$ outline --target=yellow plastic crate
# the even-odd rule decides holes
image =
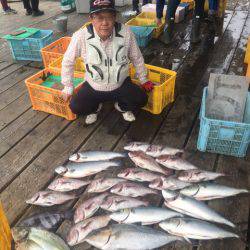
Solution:
[[[148,79],[154,83],[155,83],[155,85],[153,91],[148,93],[148,98],[149,96],[148,102],[144,109],[152,113],[153,114],[160,114],[165,107],[170,103],[174,101],[174,94],[176,77],[176,73],[177,72],[166,69],[150,65],[145,64],[146,67],[148,71]],[[134,67],[132,65],[130,68],[130,76],[132,80],[133,83],[139,84],[139,80],[136,76],[136,72]]]
[[[156,13],[154,12],[142,12],[138,15],[137,16],[138,18],[142,18],[151,19],[155,20],[156,18]],[[166,14],[164,14],[162,20],[162,22],[165,22],[165,18]]]
[[[250,64],[248,64],[248,66],[246,74],[247,77],[250,77]]]
[[[82,58],[77,58],[75,64],[74,69],[74,73],[79,74],[77,75],[82,75],[83,78],[84,76],[85,70],[85,66],[83,61]],[[59,58],[54,61],[49,65],[49,69],[50,69],[54,70],[59,71],[61,72],[62,64],[63,57],[61,57]]]
[[[189,3],[189,10],[192,10],[193,9],[195,5],[195,1],[193,0],[181,0],[181,3]]]
[[[10,227],[4,212],[3,209],[1,202],[0,203],[0,249],[3,250],[11,250],[11,241],[12,239]]]
[[[244,63],[249,64],[250,64],[250,38],[249,36],[246,50],[244,61]]]
[[[155,20],[146,18],[142,18],[136,17],[127,22],[126,25],[133,26],[144,26],[155,27],[154,31],[153,32],[153,36],[154,38],[158,38],[163,31],[164,29],[164,23],[158,27],[157,26]]]

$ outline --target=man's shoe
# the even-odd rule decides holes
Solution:
[[[169,20],[168,20],[164,28],[164,32],[159,38],[159,40],[167,45],[169,45],[172,41],[173,37],[174,25],[174,19],[172,18]]]
[[[17,14],[17,11],[13,9],[10,8],[4,11],[3,12],[4,15],[15,14]]]
[[[194,43],[199,43],[201,41],[200,36],[200,27],[201,23],[200,18],[199,16],[196,16],[192,21],[191,39],[191,43],[196,44]]]
[[[33,11],[32,16],[35,17],[44,15],[44,11],[37,10],[39,11]]]
[[[127,111],[127,112],[122,113],[123,118],[125,121],[132,122],[136,120],[135,116],[134,115],[131,111]]]
[[[136,118],[135,118],[134,114],[130,111],[123,111],[119,106],[118,102],[115,102],[114,106],[117,111],[121,112],[123,117],[125,121],[131,122],[135,121]]]
[[[27,16],[33,15],[32,14],[32,10],[27,10],[25,14]]]
[[[96,112],[97,113],[90,114],[86,116],[85,123],[88,125],[92,124],[96,122],[98,117],[98,113],[102,108],[103,105],[101,104],[99,104],[98,108]]]

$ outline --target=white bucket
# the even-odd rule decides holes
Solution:
[[[54,24],[59,32],[67,32],[67,25],[68,17],[66,16],[58,16],[60,17],[56,17],[53,21]]]

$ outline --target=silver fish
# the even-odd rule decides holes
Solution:
[[[66,192],[79,189],[80,188],[89,184],[91,182],[89,181],[80,180],[68,178],[56,178],[48,187],[48,189],[55,191],[64,192]]]
[[[242,193],[248,193],[248,190],[244,189],[237,189],[213,183],[199,183],[201,184],[196,184],[189,187],[185,188],[180,191],[183,194],[194,198],[198,200],[209,200],[227,197],[236,195]]]
[[[231,222],[220,215],[212,209],[210,208],[204,203],[195,199],[178,193],[174,191],[166,190],[162,190],[162,194],[165,200],[165,205],[170,208],[176,211],[190,216],[199,219],[228,225],[232,227],[236,226]]]
[[[101,228],[106,227],[111,219],[108,214],[103,216],[98,216],[87,219],[80,222],[75,225],[71,228],[69,233],[67,237],[67,241],[70,246],[73,246],[83,242],[86,236],[93,231]]]
[[[122,225],[112,225],[95,231],[86,237],[86,241],[90,244],[100,249],[109,250],[114,249],[141,250],[146,250],[158,248],[169,243],[176,241],[184,241],[184,239],[180,237],[167,234],[167,233],[148,227],[143,226],[120,224]]]
[[[70,250],[66,243],[58,236],[55,234],[51,232],[33,227],[16,227],[12,229],[12,233],[14,241],[18,244],[18,249],[27,250],[41,250],[45,249],[56,250]]]
[[[183,217],[183,215],[170,209],[157,207],[140,207],[136,208],[133,208],[120,210],[115,212],[110,215],[110,218],[120,223],[126,223],[124,224],[135,223],[140,223],[143,225],[148,225],[155,224],[167,219],[174,217]]]
[[[155,159],[151,157],[140,151],[136,151],[134,152],[129,152],[129,154],[128,154],[130,158],[137,166],[142,168],[145,169],[163,174],[168,176],[172,174],[173,172],[172,170],[165,168],[161,167],[155,160]]]
[[[179,180],[175,177],[171,177],[172,176],[165,178],[166,177],[161,177],[157,179],[156,179],[149,184],[149,187],[155,189],[162,190],[166,189],[173,190],[177,190],[182,189],[191,185],[193,184],[186,182],[184,182]]]
[[[126,153],[122,153],[109,151],[87,151],[85,152],[81,152],[74,154],[69,157],[69,160],[75,162],[83,162],[96,161],[100,161],[111,160],[117,158],[122,158],[127,156],[127,154]]]
[[[71,220],[73,216],[74,212],[75,211],[66,211],[64,212],[47,212],[31,215],[30,217],[26,218],[19,223],[18,226],[26,227],[30,227],[43,228],[50,230],[56,229],[59,224],[65,219],[67,219]]]
[[[215,180],[215,179],[220,177],[225,176],[225,174],[201,170],[199,169],[194,169],[192,170],[180,171],[177,178],[182,181],[191,182],[193,183],[198,182],[204,181]]]
[[[156,173],[141,169],[142,168],[127,168],[118,174],[118,178],[119,177],[130,180],[134,181],[145,182],[151,182],[156,179],[162,176]]]
[[[70,200],[77,198],[76,195],[72,194],[65,194],[60,192],[50,191],[41,191],[37,193],[36,193],[32,198],[26,201],[26,203],[35,205],[44,206],[50,206],[62,204]]]
[[[55,172],[63,176],[71,178],[80,178],[88,176],[93,175],[109,168],[110,167],[122,166],[120,165],[122,164],[118,161],[100,161],[96,162],[92,161],[94,162],[73,163],[70,163],[65,166],[60,166],[55,169]]]
[[[157,162],[168,168],[176,170],[188,170],[197,169],[197,167],[185,160],[178,156],[168,155],[163,155],[157,158],[156,159]]]
[[[126,182],[123,182],[119,183],[112,188],[111,188],[110,192],[116,194],[120,195],[133,197],[144,196],[150,194],[158,194],[158,192],[157,191],[143,186],[143,185],[132,182],[124,181]]]
[[[199,240],[204,240],[219,239],[235,237],[235,238],[239,238],[239,236],[231,232],[225,230],[216,226],[216,225],[201,220],[189,218],[171,218],[171,219],[164,221],[160,223],[159,224],[160,227],[168,232],[168,233],[186,238],[194,239]]]
[[[99,178],[94,180],[93,180],[89,186],[88,185],[87,191],[90,193],[99,192],[103,192],[108,190],[114,186],[115,185],[121,182],[124,182],[124,179],[118,178]]]
[[[126,208],[130,208],[144,206],[148,206],[149,203],[145,201],[143,201],[130,197],[115,195],[110,195],[110,197],[109,195],[105,201],[104,200],[100,207],[105,210],[113,212],[118,210]]]
[[[74,222],[77,223],[81,221],[90,217],[97,211],[104,200],[109,194],[110,193],[103,193],[99,195],[88,199],[82,202],[76,209],[74,217]]]
[[[158,157],[162,155],[167,155],[165,154],[171,155],[180,154],[184,152],[183,150],[175,148],[159,145],[152,144],[141,142],[130,142],[132,143],[128,143],[124,148],[124,149],[132,152],[135,151],[141,151],[153,157]]]

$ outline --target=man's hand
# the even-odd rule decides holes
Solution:
[[[162,24],[162,22],[161,18],[156,18],[156,23],[158,27]]]
[[[149,92],[153,90],[154,86],[154,84],[150,81],[145,82],[147,83],[142,84],[142,88],[146,91]]]
[[[62,97],[65,102],[67,102],[71,99],[73,92],[73,86],[72,88],[70,87],[65,86],[63,90],[62,91]]]

